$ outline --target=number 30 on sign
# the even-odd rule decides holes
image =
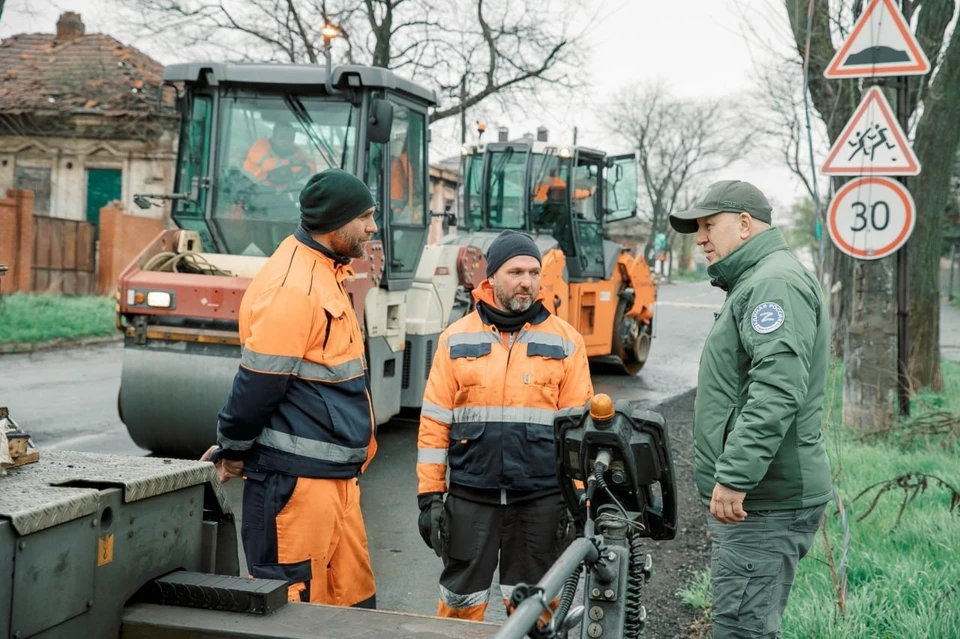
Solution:
[[[913,230],[916,218],[914,201],[908,190],[897,181],[884,177],[862,177],[845,184],[837,193],[831,204],[828,214],[828,229],[834,244],[843,252],[855,258],[871,260],[886,257],[896,252],[906,242]]]

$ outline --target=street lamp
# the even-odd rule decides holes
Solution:
[[[321,28],[320,32],[324,39],[325,45],[327,47],[329,47],[331,40],[339,35],[339,28],[334,25],[326,24]]]

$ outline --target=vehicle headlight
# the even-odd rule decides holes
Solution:
[[[159,291],[149,291],[146,296],[146,302],[147,306],[161,308],[169,308],[172,303],[172,297],[169,292]]]

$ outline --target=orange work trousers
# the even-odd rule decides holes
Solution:
[[[288,600],[343,606],[375,608],[375,582],[370,562],[367,538],[360,508],[360,491],[357,479],[316,479],[247,471],[245,475],[241,534],[249,572],[254,577],[288,581]]]

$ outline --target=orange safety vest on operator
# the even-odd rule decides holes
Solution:
[[[557,176],[546,176],[537,186],[534,196],[534,202],[545,202],[548,198],[548,194],[551,188],[566,189],[566,184],[564,180]],[[573,200],[585,199],[590,197],[591,193],[589,189],[574,189]]]
[[[414,190],[413,177],[413,172],[407,155],[405,153],[391,160],[391,180],[390,189],[392,201],[405,204],[409,203],[409,199]]]
[[[447,492],[446,474],[449,466],[451,483],[473,488],[533,491],[558,487],[553,444],[554,416],[557,410],[584,406],[594,393],[583,338],[571,325],[544,309],[537,317],[511,336],[484,322],[477,309],[453,324],[441,335],[423,399],[418,442],[418,493]],[[474,299],[493,305],[493,289],[487,280],[474,292]]]
[[[294,158],[298,165],[290,169],[294,175],[298,176],[305,171],[312,173],[316,166],[309,161],[303,151],[299,148],[294,149],[295,158],[290,157],[281,158],[273,154],[270,138],[261,138],[254,143],[249,150],[243,166],[244,171],[252,175],[261,182],[275,186],[269,179],[269,173],[279,167],[292,165]]]
[[[242,299],[238,321],[242,350],[240,368],[231,394],[219,417],[218,442],[222,448],[251,451],[246,466],[300,477],[341,478],[356,477],[375,455],[374,418],[368,387],[363,335],[342,282],[353,273],[349,266],[330,257],[307,235],[304,243],[295,235],[284,240],[250,284]]]

